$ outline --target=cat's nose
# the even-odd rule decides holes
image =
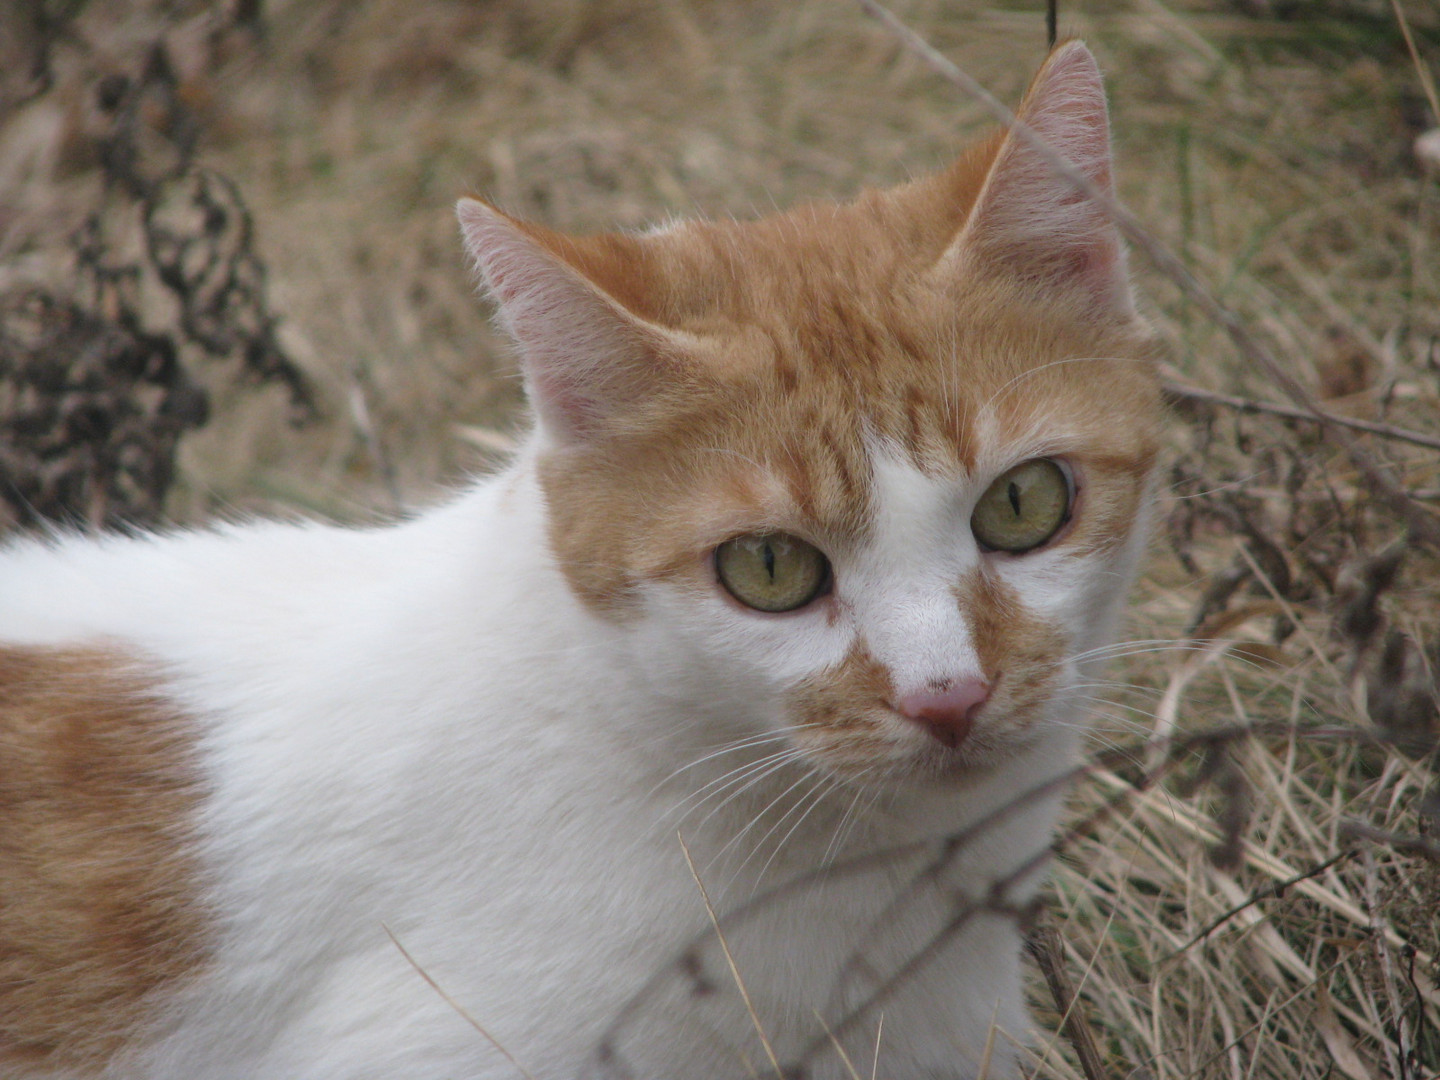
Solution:
[[[905,695],[897,702],[896,709],[903,715],[919,724],[943,745],[953,748],[967,737],[972,727],[975,714],[991,695],[991,684],[983,678],[970,677],[948,681],[941,689],[930,689]]]

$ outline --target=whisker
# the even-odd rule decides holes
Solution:
[[[805,773],[789,785],[756,814],[752,816],[750,822],[732,836],[714,857],[713,862],[723,857],[730,849],[744,838],[768,813],[797,787],[814,776],[813,769],[808,769]],[[781,817],[782,822],[790,811]],[[739,869],[743,869],[743,860]]]
[[[991,394],[978,411],[982,412],[991,409],[997,400],[1021,382],[1050,369],[1077,363],[1102,362],[1141,362],[1131,357],[1099,356],[1082,356],[1057,359],[1026,370],[1012,378]]]
[[[742,791],[803,754],[801,750],[791,747],[742,765],[723,774],[691,793],[678,803],[666,815],[684,809],[684,815],[688,816],[711,799],[744,782]],[[730,793],[725,802],[739,792]],[[694,803],[687,808],[686,803]]]
[[[652,788],[650,794],[674,780],[682,774],[707,762],[730,753],[779,742],[786,742],[791,737],[785,732],[770,732],[754,735],[720,747],[674,770]]]
[[[804,752],[796,749],[767,760],[769,767],[761,771],[752,770],[745,782],[725,793],[723,797],[698,824],[702,828],[718,813],[742,795],[788,765],[805,757]],[[722,793],[718,790],[713,792],[693,808],[691,813],[706,801]]]
[[[818,781],[807,797],[813,796],[809,806],[796,820],[776,844],[770,856],[761,868],[756,877],[757,886],[763,879],[770,866],[789,840],[816,808],[834,791],[842,786],[835,778],[820,774]],[[774,831],[785,820],[784,815],[756,845],[757,851]]]
[[[856,813],[860,800],[866,796],[867,790],[865,786],[857,786],[853,798],[842,816],[822,858],[822,864],[832,861],[843,848],[845,842],[862,817],[869,813],[879,799],[879,791],[874,789],[869,790],[869,801],[864,811]],[[872,767],[864,770],[854,779],[862,785],[867,777],[874,771]]]

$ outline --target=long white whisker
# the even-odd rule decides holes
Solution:
[[[759,746],[786,742],[791,736],[783,731],[756,735],[722,746],[674,770],[652,788],[650,794],[674,780],[682,774],[718,757]]]
[[[693,808],[691,812],[710,799],[723,793],[723,797],[698,824],[702,829],[713,817],[736,799],[774,774],[795,761],[801,759],[805,756],[803,751],[797,749],[786,752],[767,760],[768,767],[762,770],[751,770],[744,783],[733,787],[728,791],[721,789],[713,792]]]
[[[1108,356],[1083,356],[1057,359],[1024,371],[1010,379],[989,396],[979,411],[988,411],[1001,396],[1007,393],[1017,384],[1025,380],[1049,369],[1076,363],[1105,362],[1140,362],[1136,358]]]
[[[858,824],[859,820],[872,809],[879,796],[878,791],[861,786],[856,788],[855,794],[840,820],[822,858],[822,863],[827,863],[838,857],[850,835]],[[868,803],[863,811],[859,810],[860,802],[868,793],[869,797]],[[863,782],[872,770],[868,769],[861,772],[857,779]]]
[[[727,852],[747,835],[768,813],[797,787],[813,777],[813,770],[808,770],[772,799],[763,809],[762,809],[722,847],[714,859],[722,858]]]
[[[784,835],[777,841],[771,854],[762,867],[756,877],[757,883],[763,879],[768,869],[790,838],[818,806],[825,800],[828,795],[842,786],[839,782],[832,777],[821,775],[807,797],[811,799],[810,804],[797,818]],[[756,845],[755,850],[760,848],[791,811],[788,811]]]
[[[721,804],[772,772],[800,756],[803,752],[791,747],[746,763],[719,776],[687,796],[673,807],[666,815],[683,810],[686,817],[709,801],[737,785],[744,784],[737,791],[731,792]]]

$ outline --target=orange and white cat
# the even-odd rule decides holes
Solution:
[[[1107,642],[1141,550],[1159,420],[1155,376],[1110,221],[1025,142],[999,132],[929,179],[745,223],[693,221],[638,235],[564,236],[467,199],[458,208],[465,242],[519,352],[536,424],[513,463],[441,508],[381,529],[269,523],[141,536],[14,541],[0,552],[0,1076],[172,1080],[510,1080],[518,1064],[536,1079],[722,1080],[782,1069],[811,1078],[847,1075],[836,1045],[893,1080],[1015,1076],[1025,1033],[1016,914],[1034,895],[1066,774],[1076,758],[1092,657]],[[1110,188],[1109,134],[1100,73],[1084,45],[1056,49],[1033,83],[1019,115],[1098,186]],[[707,886],[768,1051],[717,947],[696,877]]]

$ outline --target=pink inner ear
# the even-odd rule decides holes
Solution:
[[[1012,132],[1001,147],[963,233],[961,242],[981,259],[1048,288],[1080,288],[1105,307],[1126,315],[1134,313],[1121,239],[1107,214],[1059,172],[1028,142]],[[1071,42],[1058,48],[1037,76],[1017,117],[1101,191],[1112,191],[1109,127],[1102,78],[1093,57],[1082,43]]]
[[[582,388],[571,385],[555,372],[539,367],[527,376],[528,397],[548,427],[568,439],[590,438],[597,432],[601,418],[595,405],[584,393]]]
[[[554,253],[545,248],[517,222],[482,202],[462,199],[457,209],[467,249],[499,307],[500,322],[519,347],[528,391],[545,433],[563,442],[595,438],[607,418],[648,393],[663,373],[659,358],[667,333],[634,315]]]

